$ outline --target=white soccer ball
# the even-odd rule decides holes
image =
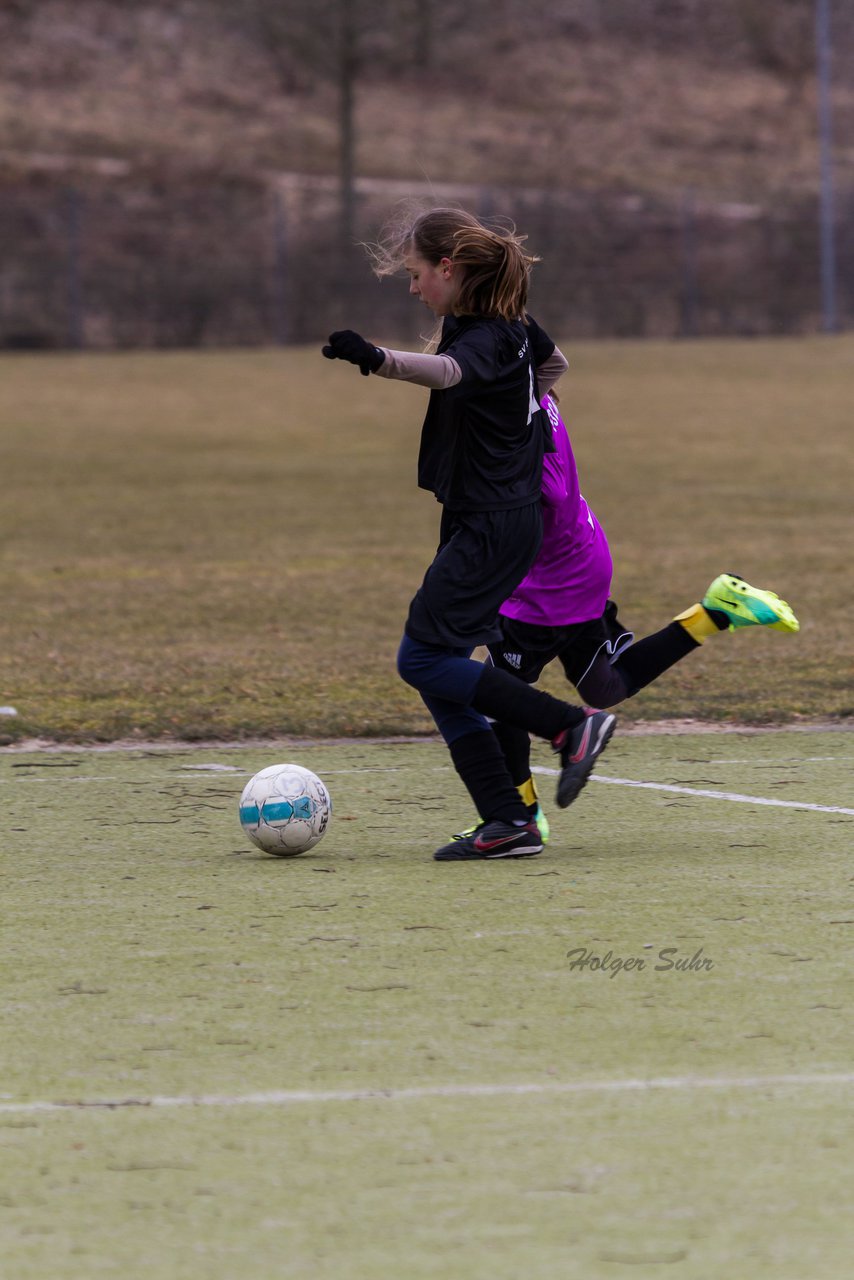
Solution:
[[[253,843],[266,852],[278,856],[295,856],[308,850],[318,843],[326,831],[331,816],[332,804],[328,790],[320,778],[308,769],[293,763],[284,763],[266,767],[252,777],[244,789],[239,804],[239,820],[244,831]]]

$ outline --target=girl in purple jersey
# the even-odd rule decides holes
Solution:
[[[490,721],[499,721],[550,740],[561,761],[557,800],[563,808],[576,797],[613,730],[616,718],[603,712],[591,713],[534,690],[497,666],[472,660],[473,648],[501,639],[498,609],[531,569],[542,539],[541,479],[544,449],[550,447],[551,429],[537,400],[566,368],[566,360],[526,311],[529,275],[534,262],[515,233],[492,231],[461,209],[434,209],[408,220],[376,248],[375,268],[380,276],[406,269],[412,295],[424,302],[442,322],[436,354],[418,354],[377,347],[349,329],[331,334],[322,354],[358,365],[363,374],[404,380],[431,388],[418,460],[418,484],[434,493],[442,508],[439,548],[411,604],[398,655],[398,674],[419,692],[449,748],[452,761],[484,822],[471,834],[436,851],[438,860],[531,856],[542,851],[542,841],[517,790]]]
[[[502,618],[522,620],[525,624],[558,627],[601,617],[606,606],[612,575],[612,561],[605,534],[581,493],[576,465],[569,438],[554,399],[547,395],[541,402],[549,420],[554,450],[544,456],[541,492],[543,515],[543,540],[538,557],[523,582],[501,607]]]
[[[760,624],[791,633],[800,627],[790,607],[772,592],[754,588],[735,575],[722,573],[711,585],[701,601],[677,616],[667,627],[633,644],[634,636],[617,621],[617,607],[609,598],[613,565],[605,533],[582,495],[570,439],[553,397],[542,399],[551,427],[554,451],[545,455],[542,480],[543,538],[540,551],[531,569],[501,607],[502,639],[487,646],[494,666],[533,684],[550,661],[559,658],[568,679],[589,706],[610,709],[638,692],[711,636],[723,630]],[[493,727],[522,798],[547,840],[549,828],[540,808],[530,769],[530,738],[513,726],[497,723]]]

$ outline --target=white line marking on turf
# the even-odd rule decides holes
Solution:
[[[139,780],[131,778],[119,779],[117,775],[73,775],[68,774],[60,776],[53,776],[41,775],[37,776],[25,775],[14,777],[0,778],[0,785],[17,785],[38,783],[63,784],[67,783],[125,781],[134,785],[139,785]]]
[[[854,808],[822,805],[813,803],[753,796],[745,794],[688,787],[684,785],[667,784],[618,778],[592,773],[590,781],[639,789],[647,789],[755,805],[854,816]],[[49,783],[97,782],[117,780],[109,775],[67,775],[59,777],[42,775],[38,777],[0,778],[0,784],[23,783]],[[366,773],[391,773],[402,772],[401,766],[366,766],[357,768],[323,770],[323,776],[356,775]],[[548,776],[557,776],[559,771],[545,766],[532,766],[532,773]],[[448,772],[450,766],[442,765],[420,770],[421,773]],[[251,777],[251,771],[234,769],[235,773]],[[140,780],[131,778],[118,780],[139,785]],[[710,761],[711,766],[722,762]]]
[[[24,1114],[93,1109],[149,1108],[158,1109],[257,1106],[283,1106],[318,1103],[388,1101],[415,1101],[432,1098],[462,1098],[588,1094],[653,1091],[683,1091],[714,1089],[762,1089],[780,1087],[825,1087],[854,1085],[854,1072],[839,1073],[812,1073],[733,1077],[723,1076],[698,1077],[686,1076],[620,1079],[595,1081],[476,1084],[455,1084],[401,1088],[338,1090],[284,1090],[232,1095],[192,1095],[136,1097],[99,1100],[8,1102],[0,1103],[0,1113]]]
[[[763,806],[789,808],[854,816],[854,809],[835,806],[828,806],[805,802],[759,797],[723,791],[716,791],[672,784],[664,784],[611,777],[599,774],[591,774],[589,781],[641,789],[649,789],[661,791]],[[543,767],[534,767],[531,772],[553,776],[557,776],[559,771],[551,768]]]
[[[795,757],[784,757],[778,760],[763,761],[756,758],[720,758],[710,757],[702,762],[710,766],[725,765],[752,765],[758,767],[768,768],[779,767],[784,768],[795,767],[805,763],[827,762],[838,763],[846,763],[854,760],[852,756],[837,756]]]
[[[822,805],[808,802],[768,798],[724,791],[694,788],[688,786],[618,778],[600,774],[591,774],[590,781],[639,789],[647,789],[748,804],[854,816],[854,808]],[[76,775],[42,776],[25,775],[15,778],[0,778],[0,784],[98,782],[115,781],[117,777],[110,775]],[[367,773],[394,773],[403,771],[400,766],[361,766],[353,768],[323,770],[323,776],[357,775]],[[251,770],[225,765],[181,765],[177,771],[192,770],[226,772],[251,777]],[[558,776],[559,770],[543,766],[532,766],[532,773],[548,776]],[[449,772],[449,765],[421,768],[422,773]],[[813,757],[815,761],[834,761],[847,759],[844,757]],[[708,760],[710,765],[742,763],[734,760],[723,761]],[[140,779],[123,778],[118,780],[139,786]]]

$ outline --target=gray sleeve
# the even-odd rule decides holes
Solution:
[[[550,357],[536,368],[537,386],[540,397],[544,396],[552,389],[559,379],[566,371],[568,367],[568,360],[556,346],[554,351]]]
[[[462,376],[460,366],[453,358],[447,355],[436,355],[393,350],[385,348],[379,348],[385,353],[385,359],[382,365],[375,371],[375,375],[409,382],[432,389],[445,389],[460,383]]]

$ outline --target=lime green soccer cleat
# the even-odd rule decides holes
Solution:
[[[548,820],[540,805],[538,803],[533,818],[539,830],[542,841],[544,845],[549,842],[550,834],[550,828]]]
[[[772,592],[755,588],[738,576],[725,573],[716,578],[709,587],[702,601],[703,608],[724,614],[728,618],[730,630],[748,626],[763,626],[786,632],[799,632],[799,622],[789,605]]]
[[[549,823],[540,805],[538,804],[535,812],[533,818],[538,828],[543,845],[548,843],[550,836],[550,828]],[[484,824],[480,823],[452,836],[452,841],[459,841],[468,840],[477,832],[478,828]]]

